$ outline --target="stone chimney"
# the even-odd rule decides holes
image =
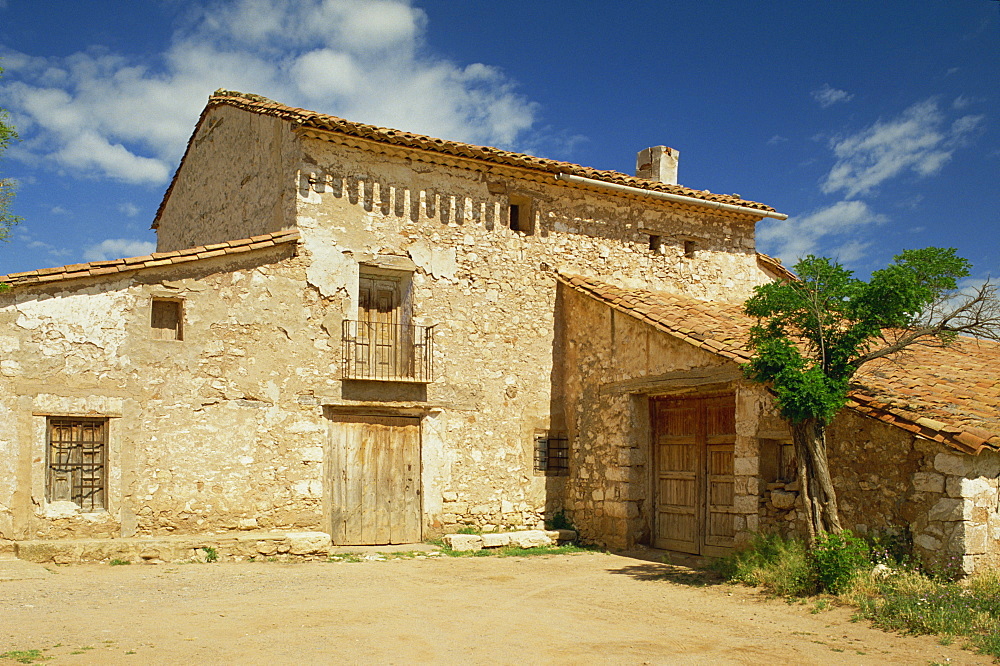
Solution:
[[[647,179],[668,184],[678,184],[677,176],[678,170],[679,151],[665,146],[653,146],[639,152],[637,156],[636,169],[636,176]]]

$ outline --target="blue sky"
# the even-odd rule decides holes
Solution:
[[[0,175],[20,183],[14,210],[26,220],[0,248],[0,273],[150,252],[156,237],[148,227],[208,95],[219,87],[239,90],[356,120],[632,173],[637,150],[662,143],[680,150],[680,184],[765,202],[791,218],[758,223],[758,248],[790,262],[807,252],[836,257],[861,275],[884,264],[901,249],[935,245],[955,247],[974,264],[974,279],[1000,275],[1000,75],[1000,3],[994,0],[840,1],[835,3],[715,1],[607,2],[457,2],[446,0],[257,0],[110,2],[0,0],[0,106],[8,109],[23,138],[0,161]]]

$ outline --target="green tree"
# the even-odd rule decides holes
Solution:
[[[914,344],[947,345],[961,334],[1000,339],[1000,307],[995,286],[988,281],[972,293],[960,293],[957,282],[970,274],[970,264],[953,249],[929,248],[901,252],[888,267],[874,272],[868,282],[854,278],[852,272],[828,259],[810,255],[792,267],[799,279],[775,282],[757,287],[753,296],[745,304],[745,312],[758,320],[751,329],[749,343],[754,355],[744,369],[746,376],[769,387],[783,416],[791,423],[801,491],[808,520],[810,545],[823,533],[839,533],[841,529],[835,489],[831,480],[826,445],[826,426],[846,403],[852,377],[865,364],[880,358],[893,357]]]
[[[11,211],[15,187],[11,180],[4,178],[0,178],[0,241],[6,240],[12,227],[19,222],[20,218],[14,215]],[[17,133],[13,126],[9,124],[8,113],[0,107],[0,156],[13,140],[17,139]],[[0,292],[7,288],[6,284],[0,282]],[[0,67],[0,77],[4,71]]]

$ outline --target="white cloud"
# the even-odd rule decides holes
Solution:
[[[516,92],[514,83],[498,69],[479,63],[464,66],[426,54],[427,15],[408,0],[226,0],[200,8],[192,1],[185,24],[174,33],[169,48],[151,61],[97,47],[62,58],[42,58],[13,52],[5,55],[6,76],[0,91],[25,139],[11,156],[22,160],[45,160],[74,174],[109,177],[126,182],[162,184],[169,178],[208,95],[218,87],[257,93],[288,103],[360,121],[474,143],[512,147],[535,121],[536,106]]]
[[[124,257],[131,257],[147,255],[155,251],[155,243],[146,241],[123,239],[107,239],[98,244],[84,247],[84,260],[88,262],[114,259]]]
[[[821,185],[824,193],[842,192],[849,198],[869,193],[887,180],[909,172],[925,177],[937,173],[952,156],[955,148],[961,145],[982,124],[983,116],[968,115],[956,119],[949,125],[936,100],[930,99],[913,105],[896,118],[889,121],[879,121],[855,134],[831,140],[831,145],[837,160]]]
[[[130,202],[121,202],[117,207],[118,211],[128,217],[134,217],[138,215],[140,211],[140,208],[134,204]]]
[[[824,83],[822,87],[810,93],[813,99],[819,103],[823,109],[838,103],[846,103],[852,99],[854,95],[843,90],[833,88],[828,84]]]
[[[886,222],[885,217],[872,211],[863,201],[847,200],[816,210],[801,217],[790,217],[786,220],[770,220],[758,224],[756,239],[764,252],[779,257],[788,265],[809,254],[817,253],[834,256],[844,262],[858,261],[870,243],[858,238],[857,234],[865,227]],[[851,238],[839,244],[835,240],[851,233]]]

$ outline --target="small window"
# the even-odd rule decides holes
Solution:
[[[532,202],[530,197],[518,195],[511,195],[509,201],[509,226],[511,230],[530,235],[534,234],[534,218],[532,208]]]
[[[569,441],[567,433],[562,431],[540,431],[535,434],[534,470],[547,475],[567,475],[569,468],[568,462],[569,450]]]
[[[151,317],[150,322],[152,338],[160,340],[183,340],[183,332],[182,302],[174,299],[153,298],[151,304]]]
[[[108,419],[48,417],[47,426],[47,498],[49,502],[67,501],[75,503],[84,511],[93,511],[106,508],[106,458],[108,431]]]
[[[684,240],[684,257],[690,259],[694,259],[698,248],[698,243],[694,240]]]
[[[649,235],[649,249],[653,254],[658,254],[662,253],[662,237],[659,235]]]

